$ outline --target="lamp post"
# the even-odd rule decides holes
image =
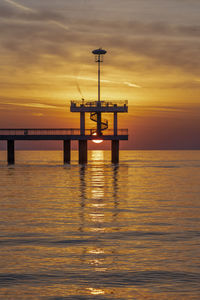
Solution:
[[[98,48],[100,49],[93,50],[92,52],[95,56],[95,60],[98,64],[98,102],[100,102],[100,65],[103,61],[103,54],[104,56],[107,52],[108,51],[101,49],[103,48]]]

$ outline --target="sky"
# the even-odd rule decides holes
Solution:
[[[129,100],[129,114],[119,114],[119,128],[129,128],[129,142],[121,142],[122,149],[200,149],[200,20],[199,16],[200,8],[200,0],[56,0],[0,0],[0,26],[1,30],[0,41],[0,128],[79,128],[79,114],[70,113],[70,101],[83,99],[90,100],[97,100],[97,68],[91,50],[101,47],[107,50],[102,68],[102,77],[101,90],[102,100]],[[109,119],[109,128],[112,128],[112,117],[106,114],[102,117]],[[86,127],[90,128],[94,127],[88,116]]]

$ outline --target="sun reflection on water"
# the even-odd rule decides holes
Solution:
[[[104,252],[104,250],[99,248],[97,248],[87,251],[91,254],[103,254]]]
[[[101,289],[93,288],[88,288],[88,289],[92,295],[102,295],[106,293]]]
[[[104,151],[92,151],[92,162],[88,168],[88,166],[84,167],[80,170],[80,185],[81,189],[80,214],[80,231],[90,235],[94,241],[93,245],[85,248],[83,255],[83,262],[88,266],[89,270],[93,270],[94,276],[99,273],[102,274],[109,272],[113,265],[117,255],[117,249],[112,249],[112,251],[106,251],[103,242],[106,239],[105,234],[113,230],[112,224],[117,225],[119,200],[118,202],[118,178],[117,180],[118,172],[118,167],[113,167],[108,175],[103,161],[104,157]],[[107,294],[107,291],[100,288],[98,281],[96,286],[87,288],[91,295],[102,295]],[[113,197],[113,201],[110,203],[110,197]]]
[[[94,162],[99,161],[104,161],[104,153],[106,153],[102,150],[93,150],[91,156],[92,161],[96,161]]]

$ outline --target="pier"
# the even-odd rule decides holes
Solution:
[[[15,164],[15,141],[39,141],[43,140],[50,141],[59,141],[59,140],[63,141],[63,163],[70,163],[71,157],[71,141],[78,140],[79,158],[79,163],[81,164],[87,162],[87,140],[111,140],[112,162],[116,164],[119,160],[119,152],[117,156],[116,156],[113,144],[119,144],[120,140],[128,140],[128,129],[119,129],[116,136],[112,130],[108,129],[107,134],[101,135],[101,137],[93,135],[93,129],[86,129],[84,135],[81,135],[80,129],[52,129],[35,129],[31,128],[27,129],[28,128],[24,129],[0,129],[0,140],[7,141],[7,160],[8,164]]]
[[[100,48],[92,52],[95,56],[95,60],[98,64],[98,100],[92,101],[81,100],[76,101],[72,100],[70,104],[70,111],[73,113],[80,113],[80,128],[38,128],[18,128],[14,129],[10,128],[6,128],[0,129],[0,140],[7,140],[7,160],[8,164],[15,164],[15,141],[21,141],[62,140],[63,142],[63,160],[64,164],[70,163],[71,157],[71,141],[76,140],[78,141],[79,158],[79,163],[83,164],[87,163],[88,140],[100,142],[107,140],[111,140],[111,159],[112,163],[119,163],[119,140],[128,140],[128,129],[118,129],[118,113],[128,113],[128,101],[113,101],[101,100],[100,93],[100,65],[103,61],[103,57],[106,53],[106,51]],[[103,113],[113,113],[113,122],[112,129],[108,129],[108,121],[102,118]],[[85,114],[90,113],[90,118],[95,124],[95,128],[86,129],[85,120]]]

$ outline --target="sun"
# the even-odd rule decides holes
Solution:
[[[93,142],[98,144],[103,142],[103,140],[92,140]]]
[[[98,144],[103,142],[103,140],[92,140],[93,142]],[[97,133],[96,132],[91,135],[95,135],[96,137]]]

